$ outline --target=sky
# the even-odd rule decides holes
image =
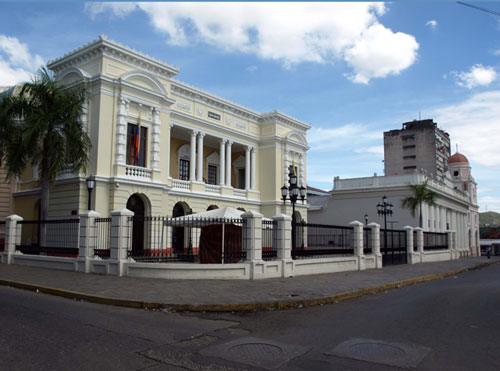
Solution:
[[[383,175],[383,131],[401,128],[402,123],[416,119],[432,119],[451,136],[452,148],[467,156],[477,183],[480,211],[500,211],[500,17],[450,1],[408,1],[366,3],[356,2],[290,2],[228,2],[112,3],[0,1],[0,86],[8,86],[29,80],[40,66],[104,34],[109,38],[179,68],[177,79],[218,96],[262,113],[278,110],[310,124],[308,134],[307,173],[308,185],[326,190],[333,189],[333,177],[347,178]],[[477,6],[500,12],[500,2],[473,2]]]

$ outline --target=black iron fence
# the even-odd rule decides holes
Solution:
[[[99,257],[103,259],[110,259],[111,237],[111,232],[112,218],[110,217],[108,218],[95,218],[95,236],[94,251],[94,255]]]
[[[372,239],[371,228],[363,228],[363,251],[365,255],[372,254],[372,249],[373,243]]]
[[[165,217],[129,217],[131,245],[128,255],[137,261],[150,262],[198,262],[203,264],[236,263],[245,260],[246,252],[243,248],[242,230],[245,223],[244,219],[194,218],[189,216],[173,218]]]
[[[380,229],[380,249],[382,256],[383,265],[407,264],[407,236],[406,231],[402,230],[392,230]]]
[[[4,221],[0,221],[0,251],[4,251],[5,247],[6,237],[6,222]]]
[[[276,229],[277,222],[273,220],[262,220],[262,259],[268,261],[277,259]]]
[[[74,257],[78,257],[79,239],[79,218],[72,218],[70,219],[38,220],[24,220],[17,223],[21,225],[22,230],[20,242],[15,249],[25,254],[44,255],[53,256]]]
[[[448,249],[448,233],[424,232],[424,251],[443,250]]]
[[[331,225],[315,224],[303,222],[294,223],[294,228],[296,235],[296,247],[292,249],[292,259],[316,258],[327,257],[350,256],[354,255],[353,242],[353,235],[354,231],[353,227],[335,226]]]
[[[416,252],[418,251],[417,240],[417,236],[418,234],[416,230],[414,230],[413,233],[413,251]]]

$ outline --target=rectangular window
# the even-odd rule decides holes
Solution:
[[[403,156],[403,159],[416,159],[416,155],[406,155],[408,156]]]
[[[129,123],[127,129],[127,143],[126,164],[135,166],[146,167],[147,140],[147,128],[143,126],[140,127],[140,134],[138,125]]]
[[[404,150],[409,149],[413,149],[417,146],[413,145],[404,145],[403,148]]]
[[[404,166],[404,170],[412,169],[416,169],[416,166]]]
[[[217,166],[212,165],[208,165],[208,184],[215,185],[217,184]]]
[[[189,180],[190,165],[190,161],[189,160],[181,159],[179,161],[179,179],[182,180]]]
[[[402,140],[411,140],[415,139],[415,135],[414,134],[412,135],[404,135],[402,136]]]

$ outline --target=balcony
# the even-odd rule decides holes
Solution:
[[[132,178],[137,179],[147,180],[151,180],[152,176],[152,170],[147,168],[140,167],[131,165],[126,165],[125,170],[125,175]]]

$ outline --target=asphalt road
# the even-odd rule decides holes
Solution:
[[[500,263],[486,268],[336,304],[296,310],[234,314],[183,314],[112,307],[76,301],[4,287],[0,287],[0,353],[0,370],[236,370],[249,369],[318,370],[394,370],[401,369],[434,370],[500,370]]]

